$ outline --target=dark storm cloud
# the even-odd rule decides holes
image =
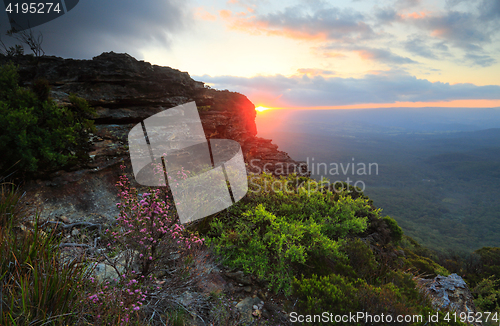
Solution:
[[[432,32],[434,36],[451,42],[455,46],[470,51],[477,51],[482,50],[482,45],[491,43],[491,38],[492,32],[487,27],[480,23],[478,17],[472,13],[468,13],[455,11],[449,11],[445,15],[435,16],[427,16],[423,18],[413,20],[416,25],[421,28]]]
[[[484,0],[479,3],[478,7],[480,11],[481,14],[480,18],[489,21],[491,21],[496,20],[497,26],[498,26],[499,21],[495,19],[500,19],[500,0]]]
[[[190,17],[184,7],[183,2],[175,0],[150,0],[146,1],[126,0],[81,0],[77,6],[63,16],[36,28],[33,30],[42,32],[44,39],[42,46],[46,54],[77,58],[89,58],[97,55],[105,51],[126,52],[134,56],[140,56],[139,48],[145,45],[154,43],[168,47],[171,35],[185,29],[188,24],[186,20]],[[5,12],[1,18],[1,26],[4,31],[9,27]],[[4,41],[9,42],[8,37],[2,37]]]
[[[359,47],[357,51],[363,59],[371,60],[376,61],[390,65],[413,64],[417,62],[407,57],[405,57],[395,54],[388,49],[368,48]]]
[[[324,46],[319,48],[324,51],[332,50],[339,51],[337,50],[351,51],[356,52],[362,59],[382,63],[391,66],[406,64],[414,64],[418,62],[406,57],[401,56],[394,53],[389,49],[373,48],[365,46],[351,45],[341,45],[334,43]]]
[[[465,55],[465,59],[472,63],[474,65],[476,65],[484,67],[488,67],[496,63],[495,59],[487,55],[480,55],[469,53]]]
[[[379,24],[390,24],[397,21],[401,21],[401,17],[395,9],[390,7],[380,8],[378,8],[378,7],[374,9],[375,13],[375,17]]]
[[[431,59],[438,59],[437,55],[433,52],[431,48],[427,46],[426,41],[425,39],[418,36],[412,36],[408,38],[408,39],[404,44],[404,48],[409,52],[420,56],[423,57]]]
[[[405,50],[411,53],[425,58],[437,60],[452,57],[454,56],[450,53],[444,41],[436,42],[429,38],[424,35],[413,34],[409,36],[403,44]]]
[[[352,9],[342,9],[335,7],[327,6],[323,3],[312,2],[305,5],[300,5],[287,7],[283,10],[267,14],[261,14],[257,13],[249,18],[243,17],[235,24],[249,31],[258,30],[272,34],[283,35],[291,38],[304,39],[324,38],[327,41],[334,41],[346,43],[355,43],[360,41],[374,39],[378,37],[369,24],[365,23],[366,17],[362,14]]]
[[[432,14],[416,18],[408,17],[405,22],[413,25],[424,31],[428,32],[433,39],[439,39],[443,41],[444,47],[448,44],[454,47],[464,50],[466,53],[464,62],[485,67],[493,65],[496,61],[484,48],[492,43],[497,39],[500,29],[500,0],[488,0],[467,2],[466,5],[470,7],[470,10],[466,12],[455,10],[456,6],[464,2],[460,0],[447,1],[448,10],[440,14]],[[408,51],[421,55],[427,52],[427,56],[432,54],[425,49],[418,50],[416,42],[409,41],[405,46]]]
[[[397,101],[423,102],[430,101],[443,101],[465,99],[500,99],[500,86],[476,86],[472,84],[458,84],[450,85],[449,83],[431,82],[425,79],[419,79],[399,71],[394,71],[376,75],[367,75],[363,78],[345,78],[335,77],[325,78],[321,76],[310,78],[306,76],[286,77],[281,75],[271,76],[259,76],[251,78],[228,76],[211,77],[206,75],[193,78],[213,84],[215,88],[235,90],[247,95],[267,93],[280,95],[279,103],[274,103],[275,106],[295,106],[302,107],[346,105],[368,103],[393,103]]]
[[[462,3],[468,3],[476,1],[474,0],[446,0],[446,6],[447,8],[451,8],[456,6]]]
[[[418,6],[421,2],[421,0],[397,0],[394,5],[395,5],[396,8],[401,10],[402,9],[407,9],[412,8]]]

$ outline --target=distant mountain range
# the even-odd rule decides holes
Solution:
[[[257,116],[258,131],[264,135],[270,130],[276,130],[287,131],[291,127],[300,132],[321,133],[326,129],[330,132],[338,133],[343,131],[364,133],[371,132],[388,134],[401,133],[445,133],[461,131],[474,131],[500,127],[500,108],[385,108],[383,109],[321,110],[271,110]],[[272,125],[266,121],[273,122]]]

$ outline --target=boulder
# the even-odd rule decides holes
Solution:
[[[433,308],[440,310],[454,311],[454,312],[467,314],[471,313],[475,316],[478,311],[473,301],[473,297],[466,283],[461,277],[454,273],[446,277],[439,275],[432,279],[419,279],[418,284],[422,290],[428,295],[432,302]],[[478,322],[474,322],[473,325],[477,326],[481,326],[482,324]]]
[[[94,264],[94,276],[98,282],[102,282],[106,281],[114,283],[120,276],[118,272],[123,275],[127,270],[133,271],[137,273],[141,270],[140,269],[138,258],[139,252],[130,250],[120,252],[116,257],[112,258],[108,261]]]

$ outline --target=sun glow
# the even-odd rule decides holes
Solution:
[[[260,106],[259,106],[255,108],[256,111],[261,112],[265,111],[270,109],[271,108]]]

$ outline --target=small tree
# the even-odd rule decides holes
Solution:
[[[4,42],[0,39],[0,53],[9,57],[23,55],[24,53],[24,49],[21,45],[17,44],[16,45],[7,47]]]
[[[39,31],[36,35],[31,28],[21,31],[17,31],[14,27],[7,32],[7,35],[16,39],[22,43],[28,45],[28,46],[36,57],[39,57],[45,55],[45,53],[41,45],[43,42],[43,34]],[[5,49],[5,44],[4,47]],[[16,47],[17,49],[17,44]]]

